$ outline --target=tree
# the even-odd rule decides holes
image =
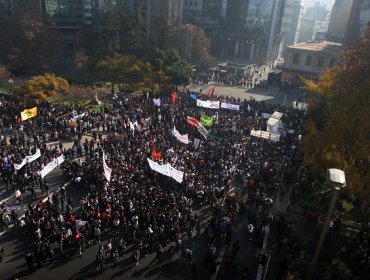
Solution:
[[[323,175],[326,169],[335,167],[344,170],[346,174],[348,189],[355,193],[370,196],[370,191],[367,186],[370,179],[370,125],[369,121],[370,111],[370,34],[369,29],[366,35],[343,54],[340,64],[328,70],[322,75],[317,83],[311,82],[306,82],[306,87],[310,94],[308,102],[309,106],[309,119],[306,124],[306,134],[302,141],[302,149],[304,157],[304,164],[315,174]]]
[[[10,18],[0,22],[0,37],[2,41],[0,45],[0,61],[9,66],[9,69],[13,72],[20,74],[29,73],[38,73],[40,70],[50,66],[60,53],[62,45],[54,34],[50,32],[48,28],[40,18],[29,13],[20,12]]]
[[[171,87],[182,85],[187,85],[190,81],[193,76],[193,70],[191,66],[183,60],[177,52],[173,49],[162,50],[157,48],[155,48],[152,53],[150,61],[154,67],[154,70],[163,74],[161,75],[167,76],[169,80],[166,86]]]
[[[160,82],[156,73],[155,73],[151,64],[143,59],[139,59],[133,55],[123,55],[115,57],[107,56],[97,62],[94,72],[102,79],[111,82],[113,92],[115,85],[119,86],[121,90],[128,91],[158,91],[159,89]]]
[[[202,68],[208,68],[213,63],[213,58],[211,54],[210,55],[211,42],[201,27],[186,24],[181,26],[175,27],[172,32],[172,40],[174,48],[181,54],[181,56],[191,63],[194,64],[198,64]]]
[[[0,85],[3,84],[3,85],[7,83],[8,83],[9,80],[11,76],[9,71],[8,70],[4,65],[0,64]]]
[[[54,74],[47,73],[39,76],[35,76],[28,80],[22,85],[15,88],[14,92],[16,97],[24,101],[32,99],[36,99],[45,100],[49,97],[51,97],[57,94],[61,94],[69,91],[69,85],[68,81],[60,77],[54,75]]]

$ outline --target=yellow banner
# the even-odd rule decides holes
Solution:
[[[34,117],[37,116],[37,107],[33,107],[35,108],[27,109],[26,109],[20,113],[21,115],[21,120],[24,121],[26,120]]]

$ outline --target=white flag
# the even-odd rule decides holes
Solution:
[[[189,144],[188,134],[182,135],[177,131],[175,127],[174,126],[173,132],[172,132],[175,137],[181,142],[185,144]]]
[[[104,175],[107,181],[110,182],[111,178],[111,172],[112,172],[111,168],[108,167],[105,160],[105,154],[103,151],[103,163]]]

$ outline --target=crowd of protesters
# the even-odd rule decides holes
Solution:
[[[39,104],[38,117],[22,123],[16,116],[23,108],[10,100],[2,99],[1,112],[3,116],[2,131],[1,150],[2,162],[0,173],[5,184],[23,192],[28,190],[34,192],[38,187],[44,193],[48,187],[38,171],[53,158],[63,154],[67,160],[62,167],[67,181],[71,181],[71,187],[86,190],[77,212],[72,211],[76,205],[63,185],[47,199],[38,201],[36,206],[29,205],[23,219],[14,216],[15,226],[21,226],[35,245],[26,255],[27,264],[32,271],[35,263],[40,267],[45,263],[54,261],[53,243],[62,252],[67,248],[75,247],[80,255],[92,243],[100,243],[96,258],[96,267],[102,271],[108,260],[115,264],[119,256],[125,256],[127,246],[133,245],[135,249],[132,257],[136,265],[148,254],[155,252],[157,263],[167,258],[171,261],[177,252],[181,253],[181,259],[192,264],[191,268],[194,273],[199,269],[192,260],[192,241],[196,235],[206,234],[208,242],[204,252],[204,261],[210,273],[214,273],[217,267],[218,239],[229,244],[239,209],[238,200],[228,194],[234,183],[238,194],[248,194],[249,203],[248,220],[248,232],[251,240],[260,236],[269,220],[268,209],[276,190],[283,157],[293,157],[302,125],[302,115],[299,111],[252,101],[242,101],[227,97],[212,97],[229,103],[240,104],[240,111],[224,110],[216,111],[198,107],[187,92],[179,92],[173,105],[169,98],[163,98],[160,106],[154,106],[150,99],[118,98],[111,109],[99,113],[47,103]],[[265,129],[265,121],[261,117],[261,113],[272,113],[276,110],[283,112],[286,128],[278,142],[249,136],[251,129]],[[161,154],[158,164],[169,163],[177,169],[184,172],[184,179],[181,183],[152,171],[148,165],[147,158],[152,158],[153,147]],[[187,115],[199,119],[201,112],[215,117],[207,140],[192,126],[187,123]],[[52,147],[46,145],[45,135],[50,135],[50,139],[58,141],[67,136],[75,137],[73,148],[64,149],[62,142]],[[15,163],[19,163],[24,156],[34,154],[38,147],[41,151],[41,157],[17,171],[13,168]],[[200,139],[199,146],[179,142],[172,134],[173,126],[183,134],[188,133],[190,140]],[[194,210],[207,205],[211,206],[207,220],[203,221]],[[106,162],[112,171],[111,181],[107,182],[103,168],[103,154],[107,157]],[[102,235],[111,234],[118,240],[101,244]],[[228,257],[233,261],[239,249],[235,242]],[[77,126],[70,127],[71,117],[86,113],[75,121]],[[83,132],[91,132],[91,139],[82,141]],[[2,217],[7,214],[5,203],[2,207]],[[74,160],[75,156],[83,157],[85,160]],[[293,134],[287,133],[288,128],[295,130]]]

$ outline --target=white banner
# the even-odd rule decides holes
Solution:
[[[157,162],[150,160],[152,159],[147,158],[150,168],[155,171],[161,174],[166,176],[170,176],[170,171],[169,173],[168,166],[166,165],[162,165],[157,163]]]
[[[17,170],[21,169],[25,164],[30,163],[37,159],[41,156],[41,152],[40,149],[37,149],[36,153],[30,156],[26,156],[22,161],[20,164],[14,164],[14,168]]]
[[[169,169],[170,174],[170,178],[171,177],[179,183],[182,183],[183,179],[184,172],[178,170],[173,167],[169,164],[167,164]]]
[[[262,113],[262,118],[266,119],[270,118],[270,114],[266,113]]]
[[[26,156],[27,163],[31,163],[32,162],[40,157],[41,157],[41,153],[40,149],[37,149],[36,153],[30,156]]]
[[[152,159],[147,158],[150,168],[155,171],[161,174],[172,178],[177,181],[177,182],[182,183],[183,179],[183,172],[176,169],[169,164],[170,163],[164,164],[158,164],[157,162],[150,160]]]
[[[85,116],[85,113],[83,113],[81,114],[73,117],[69,120],[75,122],[79,119]]]
[[[208,131],[201,123],[200,125],[197,129],[202,135],[204,137],[207,139],[208,137]]]
[[[161,99],[159,98],[157,99],[153,98],[153,102],[154,106],[160,106],[161,104]]]
[[[252,130],[250,134],[252,136],[258,137],[261,138],[268,139],[274,141],[279,141],[280,139],[280,135],[272,133],[266,131],[258,130]]]
[[[20,170],[23,166],[27,164],[27,160],[25,159],[24,158],[20,164],[14,164],[14,168],[17,170]]]
[[[105,154],[103,151],[103,164],[104,176],[109,183],[111,179],[111,177],[112,169],[107,166],[105,159]]]
[[[197,106],[206,108],[215,109],[219,109],[220,107],[220,101],[214,101],[208,100],[204,101],[199,99],[195,100],[197,101]]]
[[[62,155],[60,156],[47,164],[40,172],[41,177],[43,178],[58,166],[62,163],[64,162],[64,156]]]
[[[240,110],[240,106],[236,104],[225,103],[221,103],[221,108],[235,110],[239,111]]]
[[[185,144],[189,144],[188,134],[182,135],[177,131],[175,127],[174,126],[173,132],[172,132],[175,137],[181,142]]]

